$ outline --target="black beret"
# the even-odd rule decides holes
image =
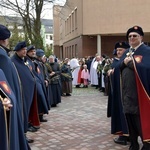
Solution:
[[[128,37],[131,32],[135,32],[142,36],[144,36],[144,34],[143,29],[139,26],[134,26],[130,28],[129,28],[126,34],[126,38],[128,39]]]
[[[5,26],[0,24],[0,40],[4,40],[9,38],[11,34],[7,27]]]
[[[115,49],[119,48],[123,48],[126,49],[130,47],[130,45],[126,42],[117,42],[115,45]]]
[[[42,49],[38,49],[36,50],[36,54],[38,57],[42,57],[44,55],[44,51]]]
[[[26,42],[24,41],[20,42],[16,45],[16,46],[14,50],[14,51],[18,51],[21,50],[21,49],[26,47]]]
[[[33,45],[31,45],[27,47],[27,52],[31,51],[29,50],[34,50],[35,48],[35,46]]]

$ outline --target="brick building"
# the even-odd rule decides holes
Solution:
[[[137,25],[141,26],[143,29],[145,34],[144,41],[146,42],[150,42],[150,17],[148,17],[149,12],[150,8],[150,0],[134,0],[130,1],[124,0],[81,0],[67,0],[64,6],[60,6],[56,5],[53,8],[53,20],[54,26],[53,24],[54,33],[53,31],[54,37],[54,54],[61,58],[69,57],[67,58],[78,57],[82,57],[92,55],[94,56],[97,53],[101,54],[105,54],[112,57],[112,51],[116,42],[121,41],[125,41],[126,39],[125,35],[127,30],[132,26]]]

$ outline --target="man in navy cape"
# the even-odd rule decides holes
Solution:
[[[19,142],[18,135],[18,126],[17,121],[18,123],[17,112],[17,102],[14,94],[10,87],[2,70],[0,68],[0,100],[1,98],[0,105],[0,121],[1,119],[0,128],[0,145],[1,149],[5,150],[12,149],[20,150],[21,149],[21,145],[19,145],[18,140]],[[8,112],[4,106],[3,108],[3,103],[5,97],[6,98],[10,100],[13,107],[8,110]]]
[[[44,79],[43,75],[42,74],[43,72],[37,59],[36,58],[36,51],[34,46],[32,45],[30,45],[27,49],[27,58],[30,62],[32,66],[33,70],[33,74],[34,74],[36,80],[37,92],[37,96],[38,110],[40,122],[47,122],[47,120],[43,118],[43,114],[48,114],[48,110],[50,109],[49,105],[50,106],[47,101],[48,99],[45,86]],[[44,54],[44,51],[43,52]]]
[[[10,118],[10,123],[9,120],[8,121],[9,112],[8,113],[3,105],[3,102],[4,98],[8,98],[8,95],[12,95],[12,91],[11,91],[4,74],[2,70],[0,68],[0,121],[1,119],[0,128],[0,145],[1,149],[5,150],[9,150],[8,149],[10,145],[9,144],[9,131],[10,133],[12,129],[13,131],[14,125],[13,127],[14,120],[16,123],[16,118],[15,119],[11,117]],[[12,113],[13,111],[12,117],[16,117],[15,111],[17,110],[12,111],[13,107],[11,110]],[[19,145],[15,143],[14,144],[14,145],[10,147],[15,147],[15,145]],[[11,100],[11,103],[13,103],[13,98],[15,98],[14,96]],[[15,141],[12,142],[14,142],[16,141],[13,139],[11,139]],[[9,125],[8,127],[8,122],[9,122]]]
[[[49,79],[48,78],[48,73],[46,69],[47,69],[45,65],[44,66],[43,58],[45,58],[45,54],[43,50],[41,49],[37,49],[36,52],[36,58],[35,62],[37,66],[36,66],[39,70],[39,72],[37,71],[39,79],[40,79],[43,84],[42,85],[43,93],[45,97],[45,102],[46,100],[48,108],[50,111],[50,101],[47,93],[46,86],[48,86]]]
[[[17,145],[20,145],[20,147],[17,149],[18,148],[12,148],[12,150],[16,150],[20,150],[20,148],[21,147],[22,150],[26,150],[30,149],[28,144],[25,138],[25,136],[23,130],[23,107],[22,103],[23,103],[21,96],[21,88],[19,81],[19,77],[17,73],[17,71],[13,64],[8,56],[9,49],[6,48],[9,42],[8,41],[8,40],[10,36],[10,32],[5,26],[1,25],[0,26],[0,61],[1,61],[0,65],[0,69],[2,69],[11,88],[16,98],[16,108],[18,120],[17,120],[16,124],[18,124],[18,134],[15,135],[16,139],[18,137]],[[16,144],[15,142],[14,144]],[[17,125],[16,126],[17,128]]]
[[[127,143],[128,137],[127,139],[128,131],[127,125],[126,121],[124,113],[123,114],[122,100],[120,86],[120,74],[116,73],[115,69],[119,63],[119,61],[121,57],[127,48],[129,48],[129,44],[126,42],[118,42],[115,44],[115,48],[117,57],[115,58],[113,63],[112,66],[113,69],[112,69],[108,71],[109,77],[111,84],[109,85],[111,85],[108,104],[108,116],[111,116],[111,134],[115,134],[120,136],[119,137],[114,139],[114,142],[118,144],[126,145]]]
[[[17,69],[21,82],[22,87],[22,91],[24,103],[24,126],[25,134],[28,130],[28,126],[29,116],[31,110],[36,110],[30,115],[34,115],[33,116],[37,122],[38,126],[39,124],[39,120],[37,110],[37,105],[33,105],[31,104],[37,104],[33,102],[36,101],[37,101],[36,96],[36,91],[35,93],[36,87],[35,80],[34,76],[32,72],[32,67],[31,69],[30,64],[26,58],[26,54],[27,50],[26,47],[26,43],[25,41],[21,41],[23,42],[19,42],[14,49],[15,53],[11,58],[12,61],[15,65]],[[32,106],[32,108],[30,107]]]
[[[111,65],[111,69],[108,70],[107,74],[109,77],[109,82],[108,80],[109,84],[108,90],[109,88],[108,92],[109,90],[108,97],[107,112],[107,117],[111,117],[112,113],[111,114],[112,108],[112,97],[113,93],[112,82],[112,76],[113,70],[117,64],[119,60],[117,57],[117,50],[115,49],[113,50],[113,54],[114,56],[113,61]]]
[[[150,63],[150,47],[146,46],[142,41],[143,39],[144,33],[141,27],[137,26],[132,26],[134,27],[129,28],[126,35],[129,41],[130,47],[124,54],[121,60],[120,59],[120,64],[122,83],[122,101],[124,112],[126,116],[129,132],[131,145],[130,146],[130,150],[137,150],[139,149],[138,136],[140,136],[142,140],[143,144],[142,150],[149,150],[150,148],[150,144],[148,143],[150,140],[150,121],[149,117],[150,111]]]

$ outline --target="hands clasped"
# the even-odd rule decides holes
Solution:
[[[131,57],[130,57],[126,57],[124,60],[125,65],[129,64],[127,63],[133,60],[132,59]]]

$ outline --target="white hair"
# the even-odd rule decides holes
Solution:
[[[49,58],[53,58],[54,60],[54,56],[52,55],[50,55]]]

